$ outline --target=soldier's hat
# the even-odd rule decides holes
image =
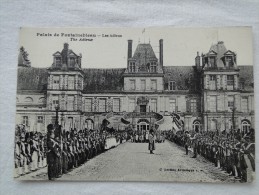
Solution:
[[[54,125],[53,124],[49,124],[47,127],[47,132],[49,133],[53,133],[54,131]]]
[[[22,133],[21,132],[20,139],[25,139],[25,135],[26,134]]]

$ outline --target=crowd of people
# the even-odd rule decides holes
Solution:
[[[79,166],[85,163],[85,162],[101,153],[122,143],[127,139],[127,132],[111,132],[87,129],[79,130],[75,128],[68,131],[62,131],[62,127],[51,124],[47,125],[47,134],[44,135],[39,132],[27,132],[25,125],[17,125],[15,133],[15,146],[14,150],[15,168],[15,178],[28,174],[41,168],[48,167],[48,180],[54,180],[62,175]]]
[[[130,136],[130,138],[131,142],[138,143],[148,143],[149,141],[149,136],[150,132],[146,131],[140,132],[135,131],[137,132],[132,133]],[[158,130],[157,133],[154,133],[154,138],[155,142],[160,143],[164,142],[165,141],[165,137],[164,133],[160,133]]]
[[[247,132],[241,132],[240,129],[228,132],[224,131],[221,132],[217,131],[205,131],[200,132],[197,128],[196,130],[191,132],[187,131],[180,131],[176,132],[172,131],[168,131],[166,135],[167,139],[174,142],[179,145],[184,147],[187,156],[190,148],[192,148],[193,152],[192,158],[196,158],[198,154],[202,156],[211,162],[217,167],[227,172],[229,176],[233,176],[237,179],[239,179],[243,182],[247,182],[255,171],[255,136],[254,129],[251,129]]]
[[[74,168],[76,168],[85,163],[90,159],[98,155],[111,148],[116,146],[121,143],[125,136],[123,133],[114,132],[110,133],[106,131],[84,129],[84,130],[71,129],[70,131],[62,132],[60,127],[56,128],[51,124],[47,126],[47,144],[48,152],[47,150],[48,176],[49,180],[54,180],[60,177],[64,174],[70,171]]]
[[[39,169],[47,166],[46,159],[46,136],[39,132],[27,132],[25,126],[26,125],[16,125],[14,151],[15,166],[15,170],[14,177],[18,178],[17,177],[30,173]]]

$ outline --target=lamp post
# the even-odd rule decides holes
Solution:
[[[64,113],[62,111],[61,116],[61,122],[62,128],[63,130],[65,126],[64,123]]]
[[[235,129],[235,112],[237,108],[236,107],[232,107],[234,108],[231,108],[232,112],[232,125],[234,131]]]
[[[56,118],[55,122],[55,126],[58,127],[59,123],[58,119],[59,121],[58,114],[60,108],[58,104],[56,107],[55,105]]]

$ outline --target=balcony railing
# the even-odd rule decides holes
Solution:
[[[160,120],[164,117],[163,116],[157,113],[153,112],[128,112],[130,113],[126,113],[124,116],[124,119],[131,118],[155,118],[156,120]]]

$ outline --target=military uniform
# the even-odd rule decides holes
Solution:
[[[153,154],[153,150],[155,150],[155,138],[154,134],[150,133],[149,136],[149,142],[148,149],[149,149],[151,154]]]
[[[53,180],[58,177],[58,163],[60,155],[58,148],[58,144],[56,140],[54,138],[54,130],[53,125],[48,125],[48,129],[47,146],[47,156],[48,172],[48,176],[49,180]]]

